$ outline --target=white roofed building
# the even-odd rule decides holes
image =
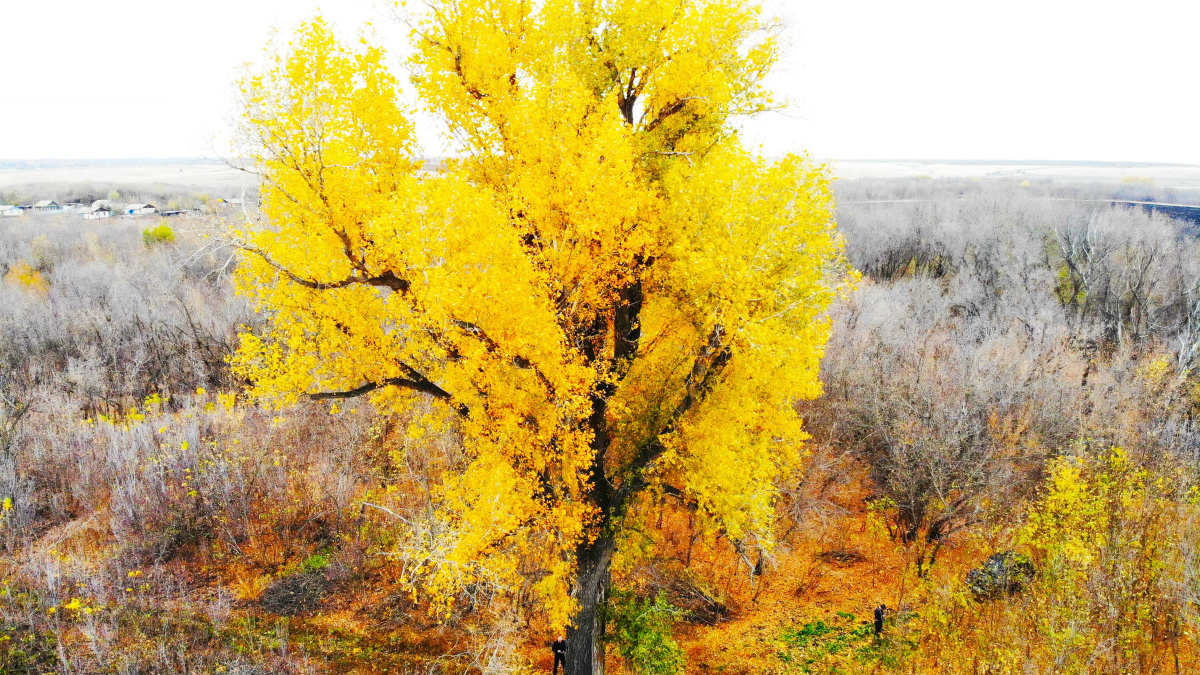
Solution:
[[[123,213],[127,215],[147,215],[157,213],[157,208],[151,204],[128,204],[123,208]]]
[[[113,211],[111,207],[107,205],[102,205],[96,206],[95,202],[88,212],[83,214],[83,219],[98,219],[112,217]]]

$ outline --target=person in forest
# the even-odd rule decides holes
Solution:
[[[887,609],[885,604],[882,603],[874,609],[874,634],[877,636],[881,635],[883,630],[885,613]]]
[[[560,662],[562,665],[564,675],[566,672],[565,658],[566,652],[566,646],[565,637],[560,635],[556,640],[552,642],[551,647],[554,657],[553,674],[557,675]]]

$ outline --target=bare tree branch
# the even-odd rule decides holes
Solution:
[[[359,397],[381,388],[392,386],[408,389],[427,394],[436,399],[446,401],[461,417],[468,417],[470,413],[469,407],[461,403],[453,403],[453,396],[449,393],[410,367],[400,364],[415,377],[409,378],[399,377],[386,379],[379,383],[369,382],[350,390],[326,392],[309,393],[308,397],[315,401],[337,399],[346,399]]]

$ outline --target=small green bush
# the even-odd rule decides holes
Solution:
[[[155,227],[149,227],[144,230],[142,234],[144,242],[146,246],[152,246],[157,244],[173,242],[175,238],[174,232],[170,226],[164,222]]]
[[[317,553],[304,560],[301,565],[302,572],[311,573],[317,572],[327,567],[330,563],[329,556],[324,553]]]
[[[13,619],[0,620],[0,673],[45,673],[54,672],[59,665],[57,639],[43,626],[37,629],[27,620]]]
[[[671,629],[678,617],[680,611],[668,603],[662,593],[653,599],[642,599],[630,591],[614,591],[605,609],[607,625],[605,641],[615,644],[628,669],[637,675],[677,675],[684,671],[684,656],[682,650],[674,640]]]
[[[874,636],[872,623],[860,620],[852,613],[839,611],[832,617],[786,628],[779,636],[779,649],[776,654],[781,666],[778,672],[783,674],[826,675],[856,672],[876,672],[880,666],[889,669],[901,668],[916,648],[903,624],[911,617],[911,613],[899,613],[896,618],[901,624],[890,623],[884,636]]]

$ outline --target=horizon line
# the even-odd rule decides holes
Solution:
[[[1200,163],[1121,160],[1019,159],[935,158],[872,158],[820,157],[812,155],[814,159],[823,162],[850,162],[873,163],[974,165],[1033,166],[1085,166],[1129,168],[1138,167],[1200,167]],[[207,164],[227,164],[226,160],[199,156],[175,156],[169,157],[27,158],[0,159],[0,169],[30,169],[78,166],[99,166],[105,164],[132,165]],[[441,160],[450,157],[442,155],[428,155],[425,160]]]

